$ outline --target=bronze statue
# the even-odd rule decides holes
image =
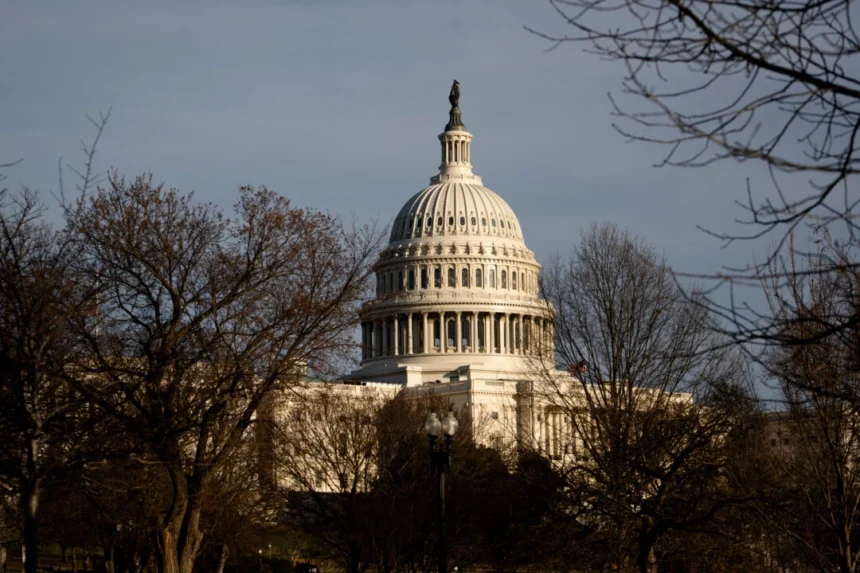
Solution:
[[[458,81],[455,79],[451,88],[449,96],[449,101],[452,107],[458,107],[460,94],[459,85]]]

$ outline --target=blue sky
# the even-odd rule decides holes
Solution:
[[[57,159],[80,164],[79,140],[92,134],[85,116],[113,107],[112,117],[99,149],[96,166],[102,173],[113,167],[130,176],[150,169],[157,180],[229,207],[240,184],[266,184],[302,206],[312,206],[364,221],[376,218],[387,225],[408,198],[426,185],[438,166],[437,136],[447,121],[447,92],[454,77],[461,82],[463,118],[475,138],[472,148],[474,170],[514,208],[528,244],[542,261],[555,252],[567,253],[582,229],[594,221],[614,221],[645,237],[681,271],[706,272],[750,260],[749,243],[722,250],[719,243],[696,229],[697,224],[725,230],[740,213],[732,201],[743,198],[749,168],[727,163],[703,171],[653,167],[664,150],[637,143],[629,144],[613,130],[608,92],[619,92],[624,67],[582,52],[583,46],[567,45],[547,54],[547,43],[522,29],[524,25],[563,34],[565,27],[548,4],[532,0],[388,1],[162,2],[6,1],[0,21],[0,162],[21,158],[24,162],[7,171],[11,187],[27,184],[46,193],[57,188]]]

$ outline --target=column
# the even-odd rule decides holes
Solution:
[[[446,353],[447,335],[447,325],[445,321],[445,313],[441,311],[439,313],[440,339],[440,350],[442,353]]]
[[[500,334],[500,353],[505,354],[507,350],[507,341],[508,320],[509,314],[505,312],[500,318],[499,332]]]
[[[519,314],[517,316],[517,354],[523,354],[523,315]]]
[[[423,336],[422,352],[425,354],[429,352],[429,341],[430,337],[428,334],[428,312],[422,312]]]
[[[478,328],[479,312],[473,312],[470,324],[471,328],[471,349],[472,353],[477,353],[479,348],[478,343]]]
[[[407,331],[407,349],[406,354],[409,355],[413,354],[414,347],[413,340],[413,314],[408,312],[407,318],[408,322]]]
[[[489,319],[489,335],[488,352],[495,353],[495,313],[490,312],[488,317]]]
[[[396,314],[393,319],[393,355],[398,357],[399,353],[399,319]]]
[[[456,331],[455,329],[456,337],[456,350],[458,353],[462,353],[462,332],[461,311],[456,311]]]

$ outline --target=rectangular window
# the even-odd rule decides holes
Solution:
[[[409,269],[408,274],[408,289],[410,290],[414,290],[415,288],[415,273],[414,269]]]
[[[428,287],[428,271],[426,266],[422,266],[421,269],[421,288],[423,289],[427,289]]]
[[[442,275],[441,266],[437,265],[434,269],[434,288],[442,288]]]

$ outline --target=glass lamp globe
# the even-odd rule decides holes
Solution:
[[[426,433],[429,437],[438,437],[442,429],[442,423],[437,417],[436,413],[430,413],[427,418],[424,425]]]
[[[458,421],[454,416],[453,412],[449,412],[448,414],[441,423],[441,428],[445,435],[449,437],[453,437],[458,429]]]

